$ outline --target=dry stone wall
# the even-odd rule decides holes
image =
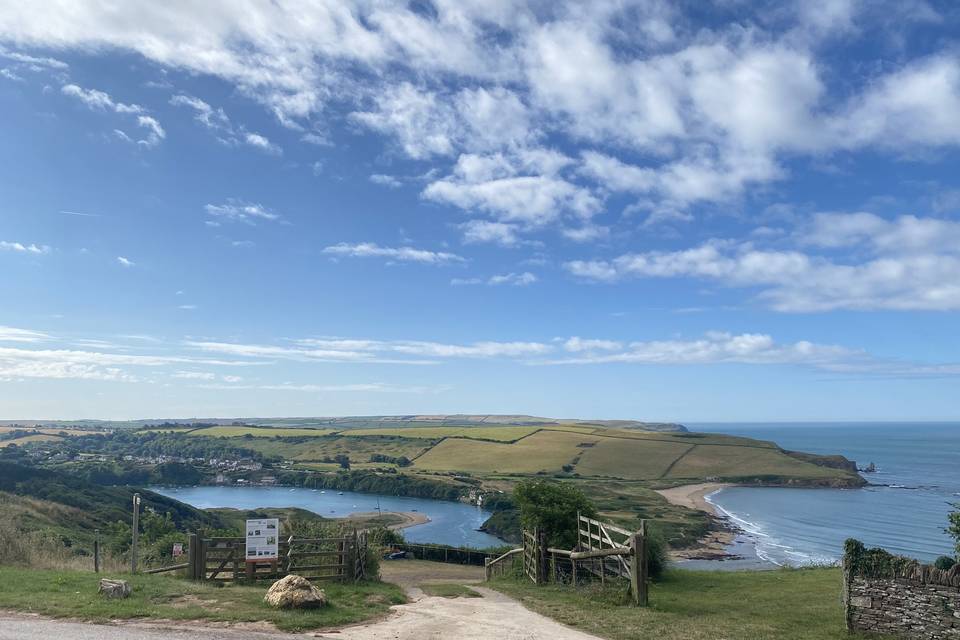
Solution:
[[[946,571],[905,558],[894,556],[880,549],[866,550],[859,541],[849,540],[844,560],[844,595],[847,625],[849,630],[920,640],[945,640],[960,639],[960,564]]]

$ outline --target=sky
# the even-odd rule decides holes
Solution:
[[[74,1],[0,2],[0,419],[50,419],[484,413],[674,421],[858,420],[960,420],[960,8],[953,2],[898,0],[516,2],[509,0],[345,0]]]

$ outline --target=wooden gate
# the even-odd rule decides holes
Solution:
[[[245,555],[247,541],[241,537],[216,537],[204,538],[195,534],[190,534],[188,573],[192,579],[225,582],[245,580],[274,579],[292,574],[303,576],[311,580],[324,580],[347,581],[364,579],[368,549],[366,531],[353,531],[338,537],[320,538],[290,538],[280,540],[278,558],[247,562]]]
[[[542,584],[546,582],[546,548],[544,532],[535,528],[532,532],[526,530],[522,531],[523,539],[523,572],[535,584]]]

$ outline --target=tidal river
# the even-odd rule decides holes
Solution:
[[[408,542],[434,543],[481,548],[501,546],[506,543],[495,537],[477,530],[492,513],[475,506],[457,502],[331,490],[315,490],[306,488],[270,487],[200,486],[196,487],[151,487],[153,491],[199,508],[220,508],[254,509],[269,507],[296,507],[306,509],[324,517],[343,518],[352,513],[377,511],[378,507],[385,512],[417,512],[429,518],[430,522],[403,529],[403,535]]]

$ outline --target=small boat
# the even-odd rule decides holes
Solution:
[[[325,494],[325,490],[321,490],[320,492],[321,494]]]
[[[341,491],[337,493],[339,494],[337,495],[343,495],[343,492]]]

